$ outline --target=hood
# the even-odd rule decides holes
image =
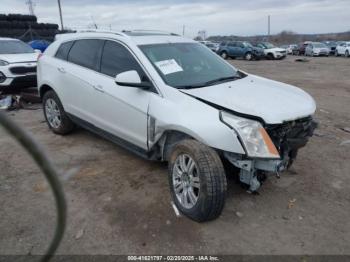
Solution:
[[[326,52],[330,50],[328,49],[330,48],[324,47],[320,48],[313,48],[313,50],[317,52],[324,51]]]
[[[4,60],[10,63],[14,63],[31,62],[37,62],[37,59],[39,54],[37,53],[25,53],[23,54],[0,54],[0,60]]]
[[[298,119],[312,115],[316,109],[316,105],[312,97],[302,90],[296,87],[256,76],[250,75],[242,79],[217,85],[194,89],[182,90],[181,91],[192,96],[219,106],[243,114],[259,117],[263,119],[268,124],[277,124]]]
[[[266,50],[274,52],[284,52],[287,50],[285,49],[276,47],[274,48],[268,49],[264,49]]]

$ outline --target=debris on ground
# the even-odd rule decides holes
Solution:
[[[339,129],[345,132],[350,133],[350,128],[348,127],[342,127]]]
[[[296,201],[296,199],[291,199],[290,201],[289,199],[288,208],[289,209],[291,209],[294,205]]]
[[[340,146],[350,145],[350,140],[347,140],[342,142],[341,141]]]
[[[243,217],[243,213],[242,213],[238,211],[237,210],[236,215],[237,217],[242,218]]]
[[[323,113],[329,114],[329,112],[323,109],[318,110]]]
[[[7,95],[9,96],[0,97],[0,109],[5,109],[5,110],[10,108],[12,104],[12,97],[11,95]]]
[[[12,94],[0,95],[0,109],[7,110],[20,110],[18,109],[34,110],[41,109],[41,99],[37,91],[35,90],[26,90],[24,93],[24,91],[18,94]]]
[[[299,58],[294,60],[296,61],[294,62],[308,62],[311,61],[305,58]]]
[[[75,236],[76,241],[77,240],[79,239],[83,236],[84,232],[84,229],[80,229]]]

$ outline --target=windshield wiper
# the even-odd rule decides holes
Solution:
[[[232,75],[234,76],[224,77],[223,77],[208,81],[203,83],[192,85],[176,86],[177,89],[186,89],[199,88],[209,86],[223,82],[227,82],[227,81],[240,79],[243,78],[239,75]]]
[[[241,78],[240,76],[236,75],[233,76],[225,77],[218,78],[204,83],[204,86],[208,86],[216,84],[221,82],[225,82],[231,80],[236,80]]]

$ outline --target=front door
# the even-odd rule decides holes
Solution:
[[[125,46],[115,41],[106,40],[104,44],[101,60],[100,72],[95,78],[94,89],[95,87],[94,102],[91,106],[94,112],[99,127],[118,137],[139,147],[147,151],[147,136],[148,108],[151,95],[156,95],[147,90],[129,86],[118,86],[115,82],[115,76],[120,73],[131,70],[136,70],[139,74],[141,78],[147,78],[145,73],[135,58]]]

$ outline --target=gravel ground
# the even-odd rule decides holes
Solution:
[[[183,217],[177,217],[170,204],[171,200],[168,188],[166,164],[146,161],[113,144],[82,129],[76,130],[73,134],[63,137],[52,134],[48,129],[41,110],[23,110],[7,113],[18,123],[29,131],[45,148],[59,170],[76,174],[63,183],[68,204],[68,226],[63,240],[58,251],[59,254],[254,254],[350,254],[350,144],[340,144],[350,139],[350,133],[341,129],[350,126],[350,59],[340,58],[311,58],[308,63],[296,62],[294,56],[281,61],[255,61],[229,60],[232,64],[245,71],[301,87],[315,98],[318,106],[316,117],[321,125],[307,146],[301,150],[293,168],[278,179],[272,175],[261,189],[259,195],[250,195],[232,180],[228,180],[228,195],[226,205],[221,217],[214,221],[200,224]],[[43,254],[52,236],[56,219],[53,199],[42,175],[33,162],[11,137],[0,128],[0,254]]]

